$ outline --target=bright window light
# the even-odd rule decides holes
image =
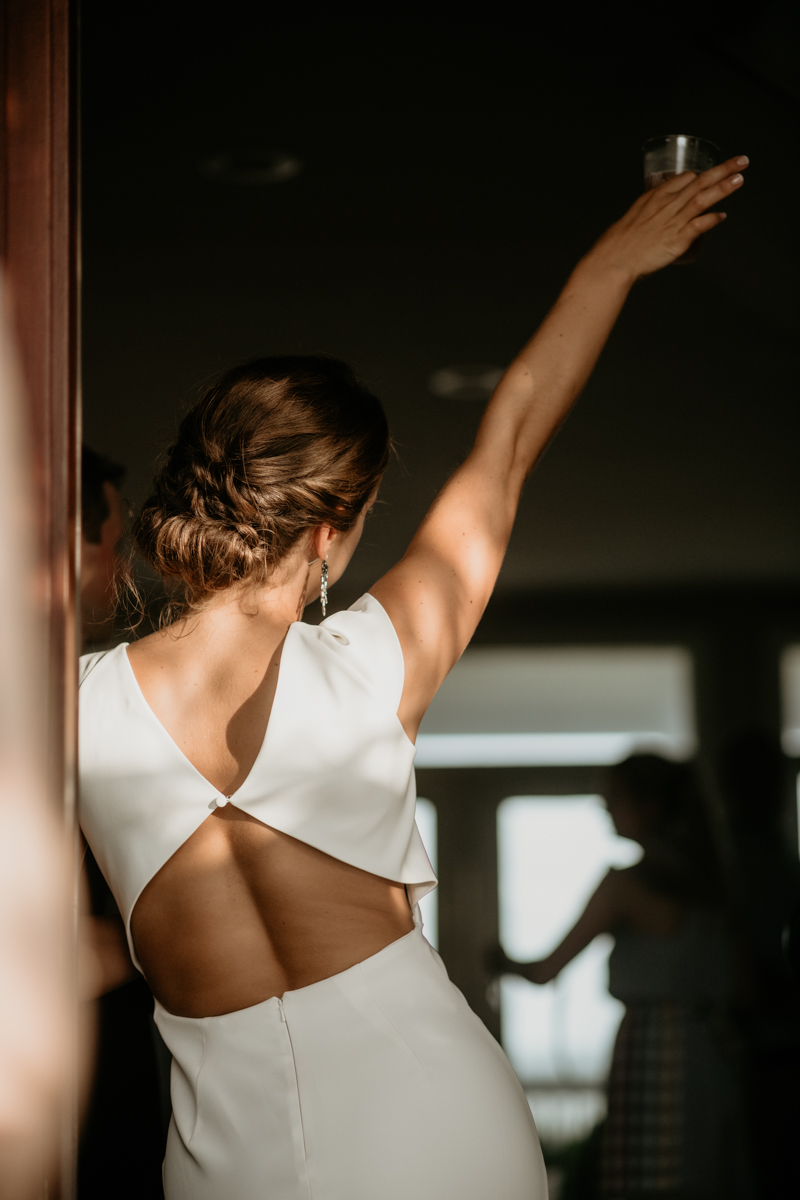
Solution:
[[[617,836],[600,796],[515,797],[504,800],[498,808],[498,837],[501,941],[510,957],[521,960],[543,957],[553,950],[578,917],[594,889],[609,868],[629,866],[642,856],[637,844]],[[613,940],[606,935],[593,941],[553,982],[539,988],[517,977],[504,977],[501,986],[503,1044],[515,1069],[526,1087],[600,1084],[606,1077],[615,1034],[624,1009],[607,991],[607,961]]]
[[[675,758],[691,757],[696,745],[692,697],[692,666],[689,652],[679,647],[478,647],[468,650],[443,684],[424,719],[417,742],[416,764],[420,767],[604,764],[618,761],[635,751],[650,750]]]
[[[428,799],[418,798],[416,804],[416,822],[433,870],[437,872],[437,807]],[[438,949],[438,889],[434,889],[420,900],[420,911],[422,917],[425,937],[434,947]]]
[[[485,734],[421,734],[417,737],[416,767],[460,767],[566,765],[603,765],[616,763],[637,751],[655,752],[668,757],[683,757],[684,745],[676,746],[675,740],[654,732],[645,734],[617,733],[555,733],[541,734],[529,733]]]
[[[606,1098],[604,1088],[598,1087],[569,1087],[542,1087],[527,1089],[526,1093],[540,1139],[548,1149],[556,1149],[583,1140],[606,1114]],[[555,1200],[554,1193],[551,1187],[550,1197]]]
[[[781,662],[782,705],[782,741],[784,752],[789,756],[800,757],[800,644],[786,647],[782,655]]]

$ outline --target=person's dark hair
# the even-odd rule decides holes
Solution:
[[[177,604],[172,606],[167,619],[188,608],[196,608],[214,594],[239,583],[264,583],[306,530],[324,523],[343,533],[351,528],[380,481],[389,461],[391,443],[386,418],[379,400],[361,385],[348,365],[323,356],[284,356],[254,360],[227,371],[186,415],[155,479],[154,492],[145,502],[133,529],[135,549],[171,588]]]
[[[103,485],[108,483],[119,489],[125,474],[125,468],[104,455],[94,450],[84,443],[81,448],[81,519],[82,535],[87,542],[97,545],[101,542],[101,531],[103,523],[109,518],[110,511]]]
[[[643,842],[646,855],[637,868],[644,882],[658,891],[679,899],[700,901],[720,898],[722,890],[722,871],[713,836],[706,803],[694,767],[689,763],[672,761],[655,754],[633,754],[609,769],[609,782],[618,785],[632,803],[647,809],[650,816],[650,832]]]

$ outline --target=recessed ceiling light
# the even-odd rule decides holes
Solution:
[[[231,151],[206,158],[199,165],[200,172],[207,178],[229,183],[260,186],[286,182],[296,177],[302,169],[302,162],[295,156],[272,149],[250,148]]]
[[[466,364],[439,369],[428,378],[428,389],[435,395],[446,398],[460,400],[486,400],[491,396],[504,372],[504,368],[485,364]]]

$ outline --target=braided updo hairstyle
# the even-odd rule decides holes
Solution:
[[[357,381],[351,369],[341,361],[321,356],[283,356],[255,360],[227,371],[185,416],[133,529],[134,548],[168,585],[174,598],[166,619],[200,606],[214,594],[240,583],[263,584],[305,531],[325,523],[344,534],[353,526],[387,467],[390,451],[389,428],[380,402]]]

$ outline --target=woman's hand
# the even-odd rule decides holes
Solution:
[[[484,966],[488,973],[493,977],[511,973],[518,973],[520,964],[514,962],[508,957],[500,944],[496,943],[485,950],[484,957]]]
[[[655,272],[683,255],[696,238],[720,224],[727,215],[723,212],[710,213],[705,211],[737,191],[743,183],[742,171],[750,164],[746,156],[738,156],[701,174],[688,171],[667,180],[638,198],[625,215],[607,230],[587,257],[602,269],[619,267],[634,279]]]

